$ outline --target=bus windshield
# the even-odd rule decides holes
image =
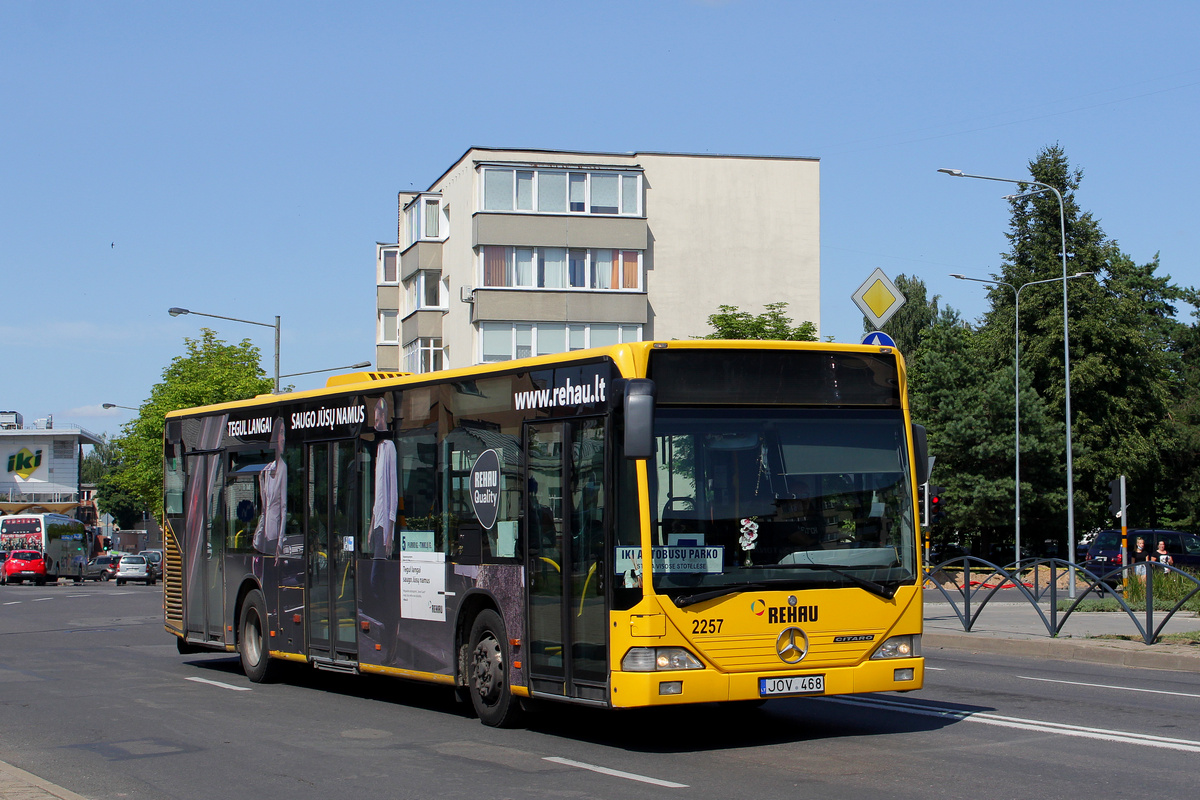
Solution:
[[[904,413],[894,409],[817,409],[795,410],[742,408],[682,409],[659,406],[655,423],[656,453],[649,466],[654,546],[651,569],[654,589],[676,597],[752,584],[804,588],[855,586],[891,591],[916,577],[916,541]]]

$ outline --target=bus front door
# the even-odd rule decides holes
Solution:
[[[307,449],[308,468],[305,481],[307,543],[307,634],[310,655],[320,660],[339,661],[357,661],[356,612],[355,537],[360,527],[358,516],[360,485],[354,440],[308,444]]]
[[[607,632],[604,582],[607,577],[605,538],[605,438],[602,418],[527,424],[525,438],[528,472],[525,516],[529,582],[528,606],[530,678],[532,690],[573,698],[607,701]]]
[[[182,545],[186,575],[186,637],[192,641],[225,642],[226,628],[224,593],[225,510],[222,500],[222,488],[224,484],[224,455],[220,452],[211,451],[187,456],[188,480],[185,495],[188,510]]]

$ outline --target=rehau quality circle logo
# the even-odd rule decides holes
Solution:
[[[500,471],[499,456],[493,448],[480,453],[473,466],[470,475],[470,486],[472,506],[476,517],[485,530],[491,530],[494,526],[498,515],[500,500]]]
[[[765,602],[760,599],[757,599],[751,602],[750,610],[757,616],[762,616],[766,610]]]

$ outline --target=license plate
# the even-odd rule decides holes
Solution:
[[[769,696],[824,693],[824,675],[804,675],[798,676],[763,678],[759,679],[760,696]]]

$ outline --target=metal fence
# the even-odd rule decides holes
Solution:
[[[1200,592],[1200,579],[1192,574],[1163,563],[1148,562],[1126,565],[1098,575],[1076,564],[1060,559],[1026,559],[1006,567],[972,556],[960,556],[927,568],[924,584],[938,589],[953,609],[964,630],[970,632],[989,601],[1002,589],[1016,589],[1038,614],[1049,636],[1058,636],[1067,620],[1086,599],[1113,598],[1130,620],[1145,644],[1152,645],[1157,641],[1168,621]],[[1156,608],[1155,585],[1164,588],[1166,581],[1178,582],[1174,604],[1161,603],[1167,608]],[[933,579],[936,572],[961,569],[962,583],[952,591]],[[1073,573],[1075,584],[1074,600],[1060,613],[1059,599],[1070,599],[1070,592],[1057,586],[1063,576],[1070,580]],[[1144,595],[1145,609],[1139,611],[1131,606],[1128,596],[1133,594]]]

